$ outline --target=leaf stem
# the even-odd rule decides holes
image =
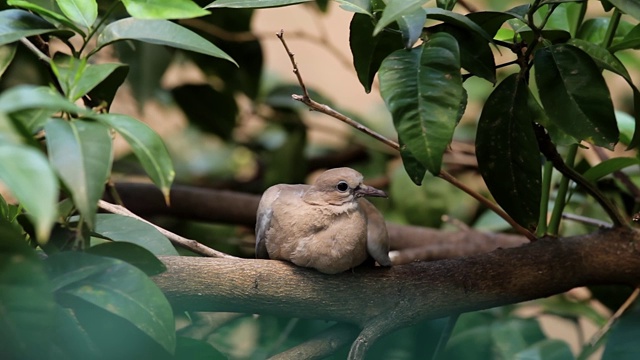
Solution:
[[[562,213],[566,204],[567,195],[569,187],[569,177],[563,176],[561,180],[557,191],[556,198],[550,220],[549,221],[548,232],[552,235],[558,235],[560,222],[562,218]],[[573,168],[578,146],[577,144],[572,144],[569,148],[567,153],[565,165],[570,168]]]
[[[536,236],[540,237],[544,236],[547,232],[547,219],[549,198],[551,189],[551,182],[553,170],[553,164],[549,161],[545,161],[543,169],[543,176],[541,186],[540,214],[538,222],[538,226],[536,230]]]
[[[89,28],[89,32],[83,42],[82,46],[78,52],[80,56],[88,44],[90,40],[96,33],[108,18],[113,11],[114,11],[116,7],[121,1],[114,1],[107,10],[106,12],[100,19],[96,26],[90,29]],[[94,54],[96,54],[94,50],[87,55],[87,59]]]
[[[601,45],[605,48],[607,48],[611,46],[614,37],[622,15],[620,11],[616,7],[610,19],[604,38]]]

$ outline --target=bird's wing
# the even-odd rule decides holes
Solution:
[[[258,209],[257,214],[255,233],[256,233],[256,244],[255,246],[256,258],[264,259],[268,259],[269,255],[266,246],[266,232],[270,227],[273,214],[273,204],[277,199],[281,191],[281,187],[277,185],[271,187],[265,191],[261,198]]]
[[[364,211],[367,217],[367,248],[368,252],[376,261],[380,266],[391,266],[392,264],[389,255],[389,239],[384,218],[377,208],[370,202],[365,199],[361,198],[358,200],[360,206]]]

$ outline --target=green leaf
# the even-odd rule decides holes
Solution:
[[[189,337],[181,336],[177,336],[176,359],[206,360],[214,360],[227,359],[227,357],[215,348],[207,341],[194,339]]]
[[[602,358],[602,360],[629,360],[637,358],[637,355],[640,348],[638,344],[637,340],[640,335],[640,309],[636,306],[623,314],[615,324],[611,328]]]
[[[156,275],[166,271],[166,266],[150,251],[140,246],[130,242],[107,242],[89,248],[86,252],[95,255],[119,259],[137,267],[149,276]],[[178,255],[176,251],[174,255]]]
[[[380,19],[379,20],[374,29],[373,35],[379,34],[385,27],[398,20],[401,16],[410,14],[417,11],[420,11],[421,8],[428,0],[387,0],[385,8]]]
[[[115,63],[109,63],[92,65],[86,63],[86,59],[79,59],[65,55],[61,53],[57,53],[52,60],[52,66],[63,91],[71,101],[75,101],[88,93],[111,75],[115,71],[122,67],[127,68],[127,65]]]
[[[371,4],[369,0],[333,0],[338,3],[341,8],[347,11],[363,14],[368,16],[373,17],[371,10]]]
[[[427,169],[422,164],[407,148],[400,140],[400,153],[402,160],[404,169],[414,183],[419,186],[421,185],[426,173]]]
[[[144,123],[126,115],[114,114],[100,114],[93,117],[113,128],[128,142],[136,156],[151,179],[154,183],[162,192],[165,198],[165,202],[169,204],[169,191],[175,175],[170,156],[160,136]]]
[[[457,0],[437,0],[436,3],[438,8],[451,11],[455,6],[457,2]]]
[[[154,227],[149,224],[133,218],[121,215],[113,214],[96,214],[96,227],[94,231],[101,236],[114,241],[121,241],[135,244],[158,256],[174,256],[178,254],[171,242]]]
[[[637,20],[640,20],[640,2],[633,0],[607,0],[614,6],[621,11],[633,17]]]
[[[423,28],[426,21],[426,14],[424,9],[420,8],[417,10],[400,16],[397,20],[398,26],[402,34],[402,38],[404,42],[404,47],[408,49],[412,47],[418,40],[422,34]]]
[[[82,38],[86,36],[85,32],[72,21],[65,16],[51,9],[61,10],[56,6],[57,2],[50,1],[51,6],[48,8],[35,3],[31,1],[19,0],[7,0],[8,5],[19,7],[29,10],[55,23],[63,25],[82,35]],[[67,38],[73,36],[74,32],[60,30],[54,34]]]
[[[85,28],[90,29],[96,20],[98,13],[98,8],[96,0],[56,0],[57,3],[61,10],[69,19]]]
[[[15,44],[4,45],[0,46],[0,79],[13,60],[16,53],[17,47]]]
[[[102,196],[105,184],[109,176],[113,157],[111,136],[107,127],[99,123],[79,120],[67,121],[60,119],[52,119],[45,124],[47,147],[51,163],[70,193],[77,208],[91,229],[95,228],[95,217],[98,201]]]
[[[0,96],[0,111],[6,113],[11,113],[24,110],[37,109],[48,109],[54,111],[64,111],[72,113],[83,113],[83,110],[63,97],[56,91],[50,88],[42,86],[24,85],[19,85],[2,92]]]
[[[640,48],[640,24],[638,24],[629,31],[620,42],[616,42],[610,47],[607,49],[612,53],[622,50],[629,49],[636,49]]]
[[[541,176],[540,157],[533,127],[534,118],[528,104],[530,95],[526,83],[516,74],[512,74],[501,82],[487,99],[479,119],[476,140],[476,153],[479,169],[491,193],[501,207],[516,221],[523,226],[530,229],[535,228],[539,215]]]
[[[0,219],[0,307],[2,314],[0,318],[0,329],[3,358],[28,359],[48,358],[48,350],[45,346],[54,327],[55,304],[50,284],[40,261],[18,230],[4,219]]]
[[[265,8],[287,6],[311,1],[313,0],[217,0],[204,7],[207,8],[254,8],[256,9],[261,8]]]
[[[41,152],[27,146],[16,144],[0,144],[0,179],[28,212],[31,219],[36,227],[37,238],[40,243],[45,243],[48,237],[57,212],[56,202],[59,194],[58,182],[45,157]]]
[[[564,44],[558,44],[536,51],[534,59],[536,82],[538,86],[540,98],[547,114],[552,121],[568,134],[580,140],[585,140],[597,145],[612,149],[618,139],[619,134],[610,95],[606,84],[596,64],[588,54],[578,48]]]
[[[0,11],[0,45],[3,45],[15,42],[25,37],[55,32],[59,31],[56,27],[38,16],[23,10],[13,9],[7,9],[9,10]]]
[[[465,16],[474,22],[484,30],[491,36],[494,37],[498,31],[506,21],[514,18],[518,18],[518,15],[508,12],[486,11],[480,11],[478,12],[470,13]]]
[[[564,341],[552,339],[545,339],[533,344],[527,348],[522,350],[515,354],[513,354],[513,359],[520,360],[572,360],[575,358],[568,344]]]
[[[604,326],[607,320],[607,318],[596,310],[592,304],[592,300],[588,299],[584,300],[574,300],[563,294],[543,299],[540,299],[535,302],[541,306],[544,312],[544,313],[559,316],[565,318],[576,320],[580,318],[585,318],[590,320],[595,325],[599,327]]]
[[[458,13],[437,8],[428,8],[424,10],[426,11],[427,19],[439,20],[449,24],[457,26],[466,29],[479,35],[488,42],[493,42],[493,37],[486,32],[486,31],[472,20],[465,16]]]
[[[136,40],[159,45],[164,45],[172,47],[200,53],[227,60],[237,65],[237,63],[227,54],[210,42],[188,29],[172,22],[165,20],[149,20],[130,18],[126,18],[111,23],[105,27],[98,38],[97,45],[98,49],[117,41],[126,40]]]
[[[397,50],[384,60],[379,71],[381,94],[393,117],[394,123],[399,136],[406,145],[408,151],[414,155],[428,171],[436,175],[440,172],[443,155],[452,138],[454,130],[460,115],[460,108],[464,98],[464,93],[460,71],[460,56],[457,42],[450,34],[438,33],[430,37],[429,41],[411,50]]]
[[[387,32],[383,32],[373,37],[373,30],[374,26],[373,19],[368,16],[356,13],[353,17],[350,24],[350,33],[349,38],[350,48],[352,53],[354,66],[360,82],[363,86],[366,92],[369,93],[376,74],[382,62],[389,54],[398,49],[402,48],[402,43],[401,38],[397,33]]]
[[[174,0],[170,1],[160,0],[122,0],[128,12],[132,17],[140,19],[173,19],[194,18],[204,16],[211,13],[203,9],[191,0]]]
[[[127,78],[129,71],[129,66],[122,64],[100,64],[95,66],[103,66],[98,72],[107,72],[110,66],[114,68],[100,83],[96,85],[88,92],[88,96],[94,104],[103,105],[108,110],[110,107],[117,91]]]
[[[129,322],[172,354],[175,348],[175,324],[172,310],[170,305],[160,290],[146,274],[134,266],[120,260],[82,253],[70,252],[60,252],[49,257],[45,262],[53,283],[65,283],[65,287],[58,287],[58,293],[71,296],[100,308]],[[88,275],[79,278],[78,274]]]
[[[615,158],[612,158],[602,162],[584,172],[583,176],[590,181],[594,182],[605,176],[628,167],[636,165],[640,165],[640,159],[636,158],[624,157],[619,157]]]

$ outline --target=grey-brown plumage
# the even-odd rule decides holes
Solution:
[[[386,197],[385,192],[363,184],[363,176],[358,172],[349,168],[335,168],[327,171],[320,175],[313,185],[275,185],[266,190],[261,199],[257,213],[256,234],[256,257],[290,261],[299,266],[314,268],[324,273],[333,274],[345,271],[363,263],[369,254],[381,265],[390,267],[388,235],[383,217],[373,205],[361,197],[366,196]]]

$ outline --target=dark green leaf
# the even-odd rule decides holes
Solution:
[[[580,140],[586,140],[596,145],[612,149],[618,139],[619,134],[610,95],[606,84],[595,62],[583,51],[570,45],[558,44],[536,51],[534,61],[536,69],[535,75],[542,103],[551,121],[558,125],[566,133]]]
[[[491,36],[495,36],[498,31],[506,21],[514,18],[518,18],[518,15],[508,12],[484,11],[480,11],[467,14],[466,16],[471,20],[477,24],[483,29]]]
[[[86,35],[83,30],[61,13],[61,11],[56,2],[52,1],[47,4],[44,1],[36,3],[35,1],[15,0],[7,0],[8,5],[19,7],[38,14],[55,25],[59,25],[71,29],[84,37]],[[74,32],[61,30],[55,33],[58,36],[66,38],[73,36]]]
[[[492,344],[490,326],[488,325],[480,325],[457,332],[454,332],[448,342],[444,358],[449,359],[493,359],[491,348]]]
[[[147,100],[157,95],[162,89],[161,82],[163,75],[172,61],[173,55],[165,46],[142,42],[137,42],[133,43],[136,47],[132,47],[132,42],[116,42],[114,45],[115,51],[119,54],[119,59],[130,66],[126,80],[131,86],[133,94],[137,101],[139,108]],[[225,60],[219,59],[204,55],[191,52],[186,52],[191,56],[196,55],[200,55],[208,61],[219,60],[225,63],[229,63]],[[120,84],[113,83],[113,87],[116,91]],[[228,64],[235,68],[234,64]]]
[[[587,19],[580,27],[576,37],[590,42],[596,44],[602,44],[610,21],[610,18],[602,18]],[[618,25],[615,32],[612,43],[615,46],[622,41],[625,36],[633,29],[633,25],[627,21],[621,20]]]
[[[207,84],[197,85],[192,85],[188,84],[172,89],[171,92],[175,100],[189,119],[190,123],[195,125],[204,131],[213,133],[225,140],[230,140],[236,124],[236,119],[238,115],[238,107],[234,95],[228,92],[220,92]],[[217,110],[214,112],[210,111],[213,107]]]
[[[640,159],[636,158],[624,157],[620,157],[616,158],[612,158],[602,162],[584,172],[583,176],[587,179],[594,182],[605,176],[628,167],[636,165],[640,165]]]
[[[177,337],[176,352],[176,359],[203,360],[225,360],[228,358],[206,341],[194,339],[188,337],[180,336]]]
[[[395,51],[384,60],[379,71],[381,94],[393,117],[394,123],[400,137],[406,145],[408,151],[414,155],[432,174],[439,174],[443,155],[452,138],[453,132],[458,120],[459,110],[464,97],[460,72],[460,60],[458,44],[450,34],[438,33],[430,37],[429,41],[409,51],[405,50]]]
[[[363,14],[372,17],[371,8],[371,4],[369,0],[333,0],[338,3],[341,8],[347,11]]]
[[[404,43],[405,48],[409,49],[417,42],[420,37],[422,33],[423,28],[426,21],[426,15],[424,9],[421,8],[416,11],[414,11],[404,15],[401,15],[397,20],[398,25],[401,32]]]
[[[487,100],[479,119],[476,140],[476,153],[480,171],[490,191],[500,206],[516,221],[523,226],[531,229],[535,227],[539,214],[541,175],[540,157],[533,127],[534,119],[528,105],[530,95],[525,82],[516,74],[512,74],[500,83]]]
[[[52,225],[55,220],[57,210],[56,203],[58,195],[58,182],[45,157],[40,151],[20,144],[4,144],[0,145],[0,179],[28,212],[36,227],[36,231],[39,242],[44,243],[48,238]]]
[[[137,40],[154,44],[163,45],[196,52],[220,58],[225,59],[237,65],[232,58],[210,42],[188,29],[172,22],[165,20],[149,20],[130,18],[126,18],[111,23],[105,27],[98,38],[97,45],[98,49],[114,42],[124,40]]]
[[[48,109],[54,111],[64,111],[72,113],[83,113],[83,110],[63,97],[56,91],[48,87],[28,85],[20,85],[11,88],[3,92],[0,96],[0,111],[7,113],[11,113],[24,110],[37,109]]]
[[[2,76],[13,60],[16,53],[17,46],[14,44],[4,45],[0,46],[0,79]]]
[[[142,247],[157,256],[172,256],[179,255],[169,240],[150,224],[141,221],[130,217],[114,214],[97,214],[95,232],[101,236],[116,241],[121,241],[135,244]]]
[[[78,321],[75,309],[65,308],[57,304],[56,309],[56,330],[51,332],[49,335],[56,344],[61,347],[64,353],[72,359],[91,359],[100,358],[100,354],[94,343],[87,332]]]
[[[636,341],[640,336],[640,309],[636,306],[622,315],[616,323],[612,327],[608,335],[608,340],[605,346],[604,352],[602,356],[602,360],[627,360],[636,359],[640,350],[640,344]]]
[[[98,7],[95,0],[55,0],[63,13],[71,20],[85,28],[91,28],[97,17],[98,13]]]
[[[311,1],[313,0],[217,0],[204,7],[207,8],[264,8],[285,6],[297,4]]]
[[[15,42],[24,37],[56,32],[60,32],[55,26],[36,15],[23,10],[13,9],[0,11],[0,45],[3,45]]]
[[[390,0],[386,2],[386,6],[377,24],[375,25],[373,34],[376,35],[380,33],[385,27],[398,20],[401,16],[410,14],[414,12],[423,12],[422,7],[428,0]]]
[[[483,28],[467,17],[458,13],[453,12],[444,10],[437,8],[427,8],[425,10],[427,15],[427,19],[439,20],[449,24],[457,26],[471,31],[482,37],[482,38],[488,42],[493,42],[493,37],[486,32]]]
[[[402,48],[402,39],[396,32],[383,32],[373,37],[373,30],[374,26],[373,19],[366,15],[356,13],[353,17],[350,26],[350,36],[349,34],[350,48],[352,53],[354,66],[360,82],[363,86],[366,92],[369,93],[375,76],[382,62],[389,54],[398,49]]]
[[[85,95],[110,76],[113,72],[122,67],[126,68],[126,64],[110,63],[92,65],[86,63],[86,59],[79,59],[59,53],[58,52],[52,61],[52,66],[63,91],[71,101],[75,101]]]
[[[564,341],[552,339],[545,339],[533,344],[527,348],[522,350],[515,354],[513,354],[513,359],[520,360],[573,360],[574,356],[568,344]]]
[[[613,5],[607,0],[602,0],[600,1],[604,11],[607,12],[613,9]]]
[[[156,275],[166,271],[166,266],[152,253],[148,250],[140,246],[130,242],[107,242],[89,248],[86,252],[91,254],[119,259],[135,266],[150,276]]]
[[[606,0],[618,9],[623,12],[633,17],[637,20],[640,20],[640,2],[633,0]]]
[[[61,252],[50,256],[45,262],[48,267],[53,283],[65,283],[65,287],[58,287],[58,293],[75,297],[100,308],[129,322],[160,345],[170,353],[174,353],[175,345],[175,327],[173,313],[170,305],[160,290],[150,278],[136,267],[120,260],[87,254],[71,252]],[[79,273],[88,276],[78,276]]]
[[[100,72],[108,72],[107,77],[103,79],[100,83],[94,86],[87,94],[92,101],[94,106],[103,105],[108,110],[110,107],[117,91],[126,79],[129,72],[129,66],[122,64],[112,64],[107,64],[93,65],[103,67],[98,70]],[[113,70],[109,71],[109,67],[113,67]]]
[[[626,34],[622,40],[613,44],[608,50],[612,53],[622,50],[629,49],[636,49],[640,48],[640,23],[634,27]]]
[[[85,121],[67,121],[60,119],[52,119],[44,125],[47,138],[47,147],[51,163],[70,193],[78,210],[92,230],[95,225],[95,215],[98,201],[101,197],[110,172],[113,155],[112,150],[112,141],[108,128],[100,123]]]
[[[427,170],[423,164],[413,155],[401,141],[400,149],[400,153],[405,171],[406,171],[410,178],[416,185],[420,186],[425,176]]]
[[[2,314],[0,318],[0,329],[3,358],[28,359],[48,358],[48,350],[45,346],[51,333],[54,329],[55,304],[50,284],[40,262],[35,253],[27,244],[24,238],[16,228],[4,219],[0,218],[0,306]]]
[[[436,3],[438,8],[451,11],[455,6],[457,2],[457,0],[437,0]]]
[[[133,17],[141,19],[172,19],[195,18],[210,14],[209,11],[203,9],[191,0],[174,0],[170,1],[158,0],[122,0],[129,14]]]
[[[115,129],[128,142],[136,156],[151,179],[162,192],[167,203],[169,203],[169,191],[175,175],[170,156],[160,136],[144,123],[126,115],[114,114],[101,114],[93,117],[102,122]]]

